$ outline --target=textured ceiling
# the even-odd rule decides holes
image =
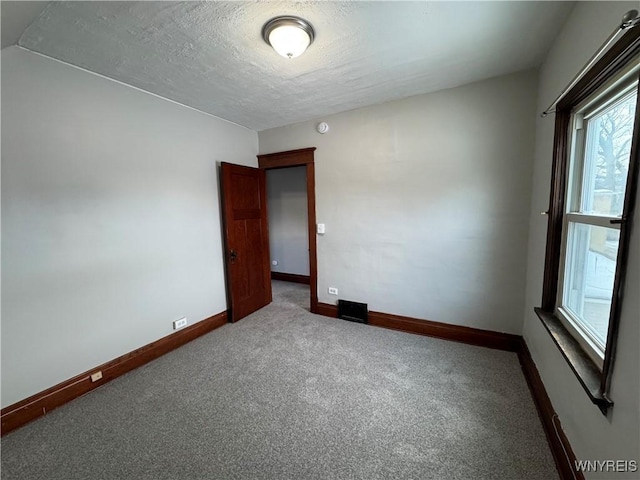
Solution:
[[[25,29],[36,19],[46,6],[48,2],[44,1],[0,1],[0,14],[2,18],[1,31],[1,47],[4,48],[16,44]]]
[[[364,106],[433,91],[538,66],[573,5],[567,2],[134,2],[51,2],[25,31],[18,43],[24,47],[104,75],[259,131]],[[313,23],[317,38],[304,55],[292,60],[280,57],[261,39],[261,28],[271,17],[284,14],[300,15]]]

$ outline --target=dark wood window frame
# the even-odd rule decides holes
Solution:
[[[558,103],[556,110],[552,173],[550,196],[542,304],[536,312],[593,403],[606,415],[613,402],[608,396],[614,361],[627,266],[631,231],[636,199],[638,178],[640,145],[640,94],[636,110],[634,130],[620,233],[619,245],[604,363],[601,371],[555,314],[558,300],[558,278],[560,271],[562,234],[569,153],[568,148],[570,136],[569,128],[572,110],[593,94],[606,82],[628,65],[633,58],[640,53],[640,28],[632,28],[612,47]]]

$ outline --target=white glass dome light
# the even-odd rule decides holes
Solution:
[[[291,16],[280,16],[272,19],[263,26],[262,35],[265,42],[272,46],[277,53],[286,58],[295,58],[302,54],[314,40],[315,33],[311,24],[302,18]]]
[[[274,29],[269,36],[269,42],[271,45],[281,56],[289,58],[295,58],[304,52],[310,43],[310,39],[307,33],[295,26],[291,26],[285,25]]]

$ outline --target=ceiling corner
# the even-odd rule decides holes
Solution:
[[[1,29],[1,48],[3,48],[17,44],[24,31],[35,21],[50,2],[46,1],[0,1],[0,7]]]

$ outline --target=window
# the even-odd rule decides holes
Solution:
[[[535,310],[591,399],[605,414],[614,402],[607,396],[615,356],[615,349],[629,246],[629,237],[637,187],[640,126],[638,107],[638,80],[640,68],[640,36],[636,31],[626,35],[586,73],[557,104],[553,162],[542,306]]]
[[[637,80],[619,86],[619,81],[613,91],[603,96],[600,91],[572,113],[571,123],[569,160],[563,229],[563,236],[557,314],[598,367],[602,368],[604,359],[619,246],[621,217],[628,175],[637,97]]]

